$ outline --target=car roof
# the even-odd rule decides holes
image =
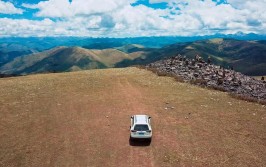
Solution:
[[[146,124],[149,122],[147,121],[148,117],[147,115],[146,115],[135,115],[135,123],[138,124]]]

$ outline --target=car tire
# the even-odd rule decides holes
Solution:
[[[133,139],[130,135],[130,141],[134,141],[134,137]]]

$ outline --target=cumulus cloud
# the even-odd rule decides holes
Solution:
[[[14,19],[4,18],[0,18],[0,36],[32,36],[34,33],[34,36],[44,36],[46,33],[51,31],[52,30],[53,30],[55,24],[52,20],[48,19],[44,19],[40,21],[36,21],[25,19]]]
[[[110,31],[108,27],[104,27],[100,24],[102,24],[102,17],[98,15],[94,15],[96,16],[91,16],[86,18],[80,17],[71,18],[66,20],[60,20],[54,21],[48,18],[40,20],[17,19],[4,18],[0,18],[0,37],[17,36],[21,36],[25,37],[30,36],[36,36],[40,37],[47,36],[81,36],[102,37],[106,35],[106,31]],[[109,26],[109,22],[108,24],[104,26]]]
[[[265,0],[248,0],[240,3],[240,0],[227,0],[228,3],[219,3],[209,0],[196,0],[192,1],[184,0],[149,0],[150,3],[159,3],[164,2],[168,4],[167,9],[157,9],[140,4],[132,6],[132,3],[136,4],[137,0],[71,0],[50,0],[46,1],[41,1],[36,4],[22,4],[26,8],[36,9],[35,17],[42,18],[38,22],[37,20],[15,19],[0,18],[1,34],[7,36],[9,35],[48,36],[68,35],[73,36],[91,36],[95,37],[104,36],[114,37],[137,36],[150,36],[173,35],[189,36],[196,35],[208,35],[216,33],[225,33],[223,34],[235,33],[239,31],[246,33],[255,32],[253,33],[265,34],[266,22],[266,16],[264,13]],[[9,29],[1,26],[9,23]]]
[[[113,28],[115,25],[115,23],[112,16],[108,15],[102,15],[101,18],[100,26],[103,27],[109,28]]]
[[[37,9],[39,10],[36,15],[38,16],[49,17],[67,17],[72,15],[71,11],[70,10],[70,2],[67,0],[51,0],[47,1],[42,1],[37,4],[22,4],[22,6],[28,8],[33,9]]]
[[[5,2],[0,0],[0,14],[22,14],[23,12],[23,10],[19,8],[16,8],[13,4],[9,2]]]
[[[37,12],[37,16],[46,17],[66,17],[80,15],[87,15],[111,12],[119,9],[126,5],[128,5],[133,2],[135,2],[135,0],[96,0],[98,1],[92,0],[74,0],[71,2],[68,0],[50,0],[48,1],[42,1],[37,4],[22,4],[22,6],[33,9],[39,9],[39,12]]]

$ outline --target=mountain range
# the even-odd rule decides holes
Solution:
[[[6,37],[0,38],[0,66],[5,63],[15,58],[20,56],[25,55],[32,53],[40,52],[54,48],[60,46],[64,46],[73,47],[77,46],[89,49],[105,49],[124,46],[125,45],[138,44],[143,46],[147,48],[160,48],[172,44],[177,43],[192,42],[216,38],[230,38],[240,40],[266,40],[266,35],[260,35],[251,33],[247,34],[239,32],[235,34],[219,34],[200,36],[182,37],[184,36],[163,36],[145,37],[123,38],[101,38],[79,37]]]
[[[180,54],[189,58],[193,58],[197,55],[201,56],[206,62],[209,57],[213,64],[220,65],[226,68],[232,68],[238,71],[248,75],[266,75],[266,45],[265,41],[244,41],[240,40],[230,39],[216,38],[218,39],[213,39],[197,41],[193,42],[182,43],[178,43],[157,49],[147,51],[144,53],[145,57],[144,56],[136,58],[132,61],[124,60],[116,65],[118,67],[123,67],[140,64],[142,65],[150,63],[161,59],[167,57],[173,56],[177,54]]]
[[[142,65],[179,54],[193,59],[195,55],[199,55],[206,60],[210,57],[212,63],[226,67],[232,67],[237,71],[241,72],[248,75],[266,75],[266,42],[262,40],[241,40],[222,38],[205,39],[196,41],[178,42],[171,44],[172,40],[165,42],[162,41],[157,43],[157,46],[153,45],[154,39],[151,39],[151,44],[149,45],[145,42],[142,42],[148,40],[144,38],[141,40],[131,39],[124,40],[110,39],[102,40],[102,43],[98,42],[87,44],[84,42],[82,47],[78,46],[58,46],[48,49],[44,44],[43,48],[32,43],[32,46],[28,44],[23,45],[18,43],[2,44],[0,46],[0,73],[5,74],[26,74],[52,72],[59,72],[72,71],[101,68],[120,67],[125,67],[133,65]],[[128,43],[130,41],[140,41],[135,44]]]
[[[116,63],[120,62],[124,60],[132,60],[138,56],[136,52],[129,54],[125,53],[116,49],[105,49],[101,50],[91,49],[87,49],[79,47],[70,47],[60,46],[62,47],[57,47],[46,51],[18,57],[8,63],[4,64],[0,69],[3,73],[12,74],[26,74],[35,73],[54,72],[58,72],[73,71],[82,70],[103,68],[107,68],[114,67]]]

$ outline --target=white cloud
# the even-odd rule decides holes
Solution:
[[[0,14],[22,14],[23,12],[23,10],[15,7],[13,4],[9,2],[5,2],[0,0]]]
[[[40,36],[38,37],[47,36],[90,36],[94,37],[103,36],[106,34],[106,28],[100,26],[101,24],[101,16],[91,16],[86,18],[82,17],[77,17],[66,20],[62,20],[54,21],[48,18],[41,20],[14,19],[6,18],[0,18],[0,37],[17,36]]]
[[[266,16],[264,13],[265,0],[258,0],[254,1],[248,0],[240,4],[238,0],[228,0],[229,4],[222,4],[218,5],[211,0],[196,0],[192,1],[180,0],[150,0],[150,3],[168,2],[168,9],[155,9],[143,5],[131,6],[136,0],[73,0],[70,2],[67,0],[50,0],[48,1],[42,1],[37,4],[23,4],[24,7],[38,9],[36,16],[43,18],[41,21],[10,19],[0,18],[0,23],[1,29],[0,35],[7,35],[19,36],[23,35],[34,36],[56,36],[60,35],[77,36],[91,36],[95,37],[102,36],[116,37],[133,36],[149,36],[172,35],[204,35],[218,33],[235,33],[239,31],[246,33],[254,32],[261,34],[266,34],[265,30],[266,26]],[[9,28],[1,26],[8,24]]]
[[[68,17],[72,15],[72,13],[70,9],[70,2],[67,0],[50,0],[48,1],[41,1],[37,4],[22,4],[23,7],[34,9],[39,9],[39,12],[35,15],[39,16],[48,17]]]
[[[98,1],[92,0],[73,0],[70,4],[69,0],[50,0],[48,1],[42,1],[37,4],[21,4],[25,7],[30,8],[37,9],[41,10],[37,13],[37,16],[46,17],[66,17],[80,15],[87,15],[111,12],[119,9],[126,5],[128,5],[133,2],[135,2],[135,0],[96,0]]]
[[[51,32],[54,28],[55,23],[51,20],[49,19],[45,19],[40,21],[36,21],[24,19],[14,19],[4,18],[0,18],[0,36],[33,36],[31,35],[38,36],[45,36],[45,34]]]

